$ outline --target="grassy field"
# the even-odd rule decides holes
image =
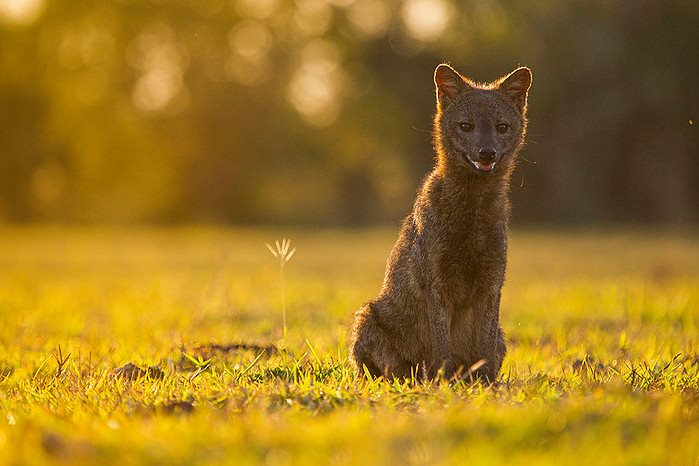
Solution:
[[[289,334],[283,342],[279,266],[263,244],[282,236],[273,230],[173,229],[84,229],[0,228],[0,464],[331,464],[566,464],[699,464],[699,236],[696,231],[671,233],[624,231],[513,232],[510,245],[510,263],[501,312],[509,349],[500,381],[492,386],[438,383],[420,384],[356,380],[347,361],[348,329],[354,309],[376,294],[396,231],[284,231],[299,249],[284,270]],[[286,348],[280,352],[268,347],[271,343]]]

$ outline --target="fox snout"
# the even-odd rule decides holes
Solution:
[[[491,163],[495,161],[497,152],[495,148],[491,147],[483,147],[479,150],[478,155],[479,161],[482,163],[487,164]]]
[[[495,165],[498,161],[498,157],[497,150],[493,147],[489,146],[485,146],[480,148],[478,152],[476,160],[470,159],[470,161],[475,168],[480,172],[490,172],[494,169]]]

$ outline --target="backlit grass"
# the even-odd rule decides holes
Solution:
[[[500,380],[494,386],[356,380],[347,361],[348,330],[353,310],[376,294],[396,231],[286,231],[202,229],[75,229],[46,227],[0,229],[0,463],[238,464],[461,464],[468,460],[481,464],[696,464],[699,457],[699,245],[696,234],[620,232],[514,232],[510,247],[510,264],[501,313],[509,350]],[[283,336],[279,265],[263,244],[285,235],[299,248],[285,268],[286,352],[273,347]]]

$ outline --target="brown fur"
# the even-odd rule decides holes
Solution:
[[[507,76],[490,84],[478,85],[460,75],[447,65],[439,65],[435,72],[437,110],[434,122],[434,137],[437,160],[435,168],[423,183],[412,212],[403,222],[401,232],[388,260],[383,286],[378,296],[355,313],[352,331],[351,358],[360,375],[365,369],[374,376],[396,377],[425,376],[432,379],[442,370],[445,377],[469,373],[469,368],[481,365],[473,374],[487,381],[494,381],[498,375],[506,352],[504,337],[499,320],[500,295],[505,276],[509,214],[508,190],[517,153],[523,144],[526,127],[527,94],[531,83],[531,72],[526,68],[519,68]],[[488,160],[479,166],[489,151],[496,162],[491,170]]]

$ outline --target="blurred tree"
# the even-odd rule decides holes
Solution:
[[[530,137],[513,188],[517,222],[696,222],[699,217],[699,177],[697,119],[699,59],[694,51],[699,26],[699,8],[695,1],[573,2],[511,0],[460,2],[445,0],[125,0],[50,2],[43,0],[0,0],[0,219],[6,221],[155,222],[206,221],[357,225],[396,220],[407,212],[416,189],[432,163],[431,118],[435,102],[431,74],[437,63],[448,60],[473,79],[491,80],[522,64],[535,70],[530,109]]]

